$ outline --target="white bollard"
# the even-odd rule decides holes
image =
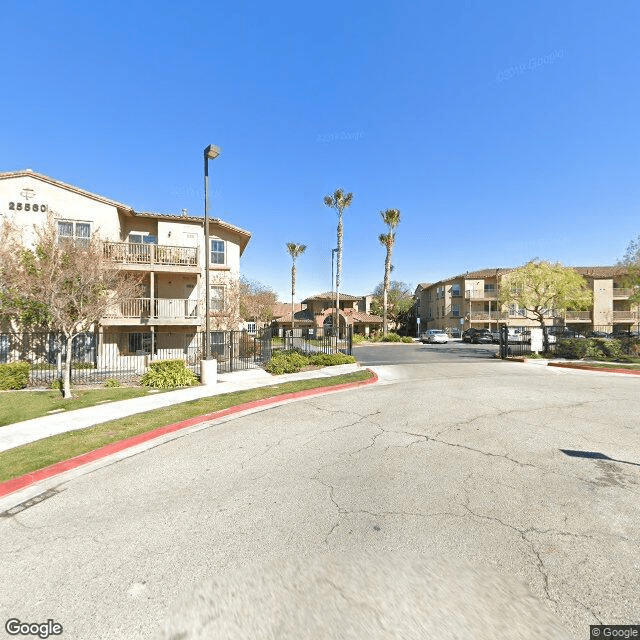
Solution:
[[[201,384],[209,386],[217,383],[217,359],[211,359],[207,360],[200,360]]]

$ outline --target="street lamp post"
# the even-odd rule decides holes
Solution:
[[[332,252],[332,275],[331,292],[331,296],[332,302],[334,299],[334,255],[338,250],[339,249],[335,248],[331,250]],[[337,318],[337,313],[336,315],[336,320]],[[335,332],[335,328],[334,326],[334,330]]]
[[[210,324],[210,256],[209,223],[209,174],[208,167],[209,159],[216,159],[220,154],[220,149],[214,145],[209,145],[204,150],[204,178],[205,200],[204,216],[205,236],[205,254],[204,258],[205,272],[205,340],[204,359],[208,361],[211,357]]]

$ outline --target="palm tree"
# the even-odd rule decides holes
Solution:
[[[339,293],[342,265],[342,255],[343,225],[342,216],[345,209],[351,205],[353,198],[353,193],[344,193],[344,190],[339,188],[335,191],[333,195],[326,195],[324,198],[325,205],[336,210],[339,218],[337,230],[337,257],[336,280],[336,290],[335,329],[339,336]]]
[[[296,276],[297,272],[296,263],[296,259],[306,251],[306,245],[289,242],[286,244],[288,253],[292,256],[292,267],[291,271],[292,287],[292,336],[293,338],[294,318],[294,301],[296,282]]]
[[[389,209],[380,212],[381,218],[388,228],[388,233],[379,235],[379,242],[386,247],[385,270],[383,288],[383,333],[386,337],[388,330],[387,310],[388,304],[388,292],[390,285],[390,276],[392,268],[392,254],[395,241],[395,231],[400,222],[400,211],[396,209]]]

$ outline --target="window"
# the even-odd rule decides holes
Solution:
[[[248,322],[247,325],[247,332],[250,334],[256,334],[257,330],[257,326],[255,322]]]
[[[454,317],[460,317],[460,305],[458,304],[452,304],[451,311],[451,315]]]
[[[157,237],[153,235],[146,233],[129,233],[129,243],[136,244],[157,244]]]
[[[138,355],[145,354],[150,354],[151,350],[151,333],[144,333],[138,332],[136,333],[129,333],[129,353]]]
[[[210,257],[210,263],[212,264],[225,265],[225,245],[224,241],[211,239],[210,242],[211,246]]]
[[[74,241],[83,246],[88,246],[91,235],[91,225],[87,222],[80,222],[65,220],[58,220],[58,233],[59,241],[69,240]]]
[[[211,351],[212,355],[218,358],[224,358],[228,357],[227,353],[226,353],[228,345],[225,340],[225,331],[213,331],[210,333]]]
[[[494,292],[496,291],[496,287],[495,283],[485,283],[484,286],[484,291],[487,292]]]
[[[219,312],[224,310],[224,286],[210,285],[210,311]]]
[[[460,284],[453,284],[451,288],[451,296],[454,297],[460,297],[461,294],[460,289]]]

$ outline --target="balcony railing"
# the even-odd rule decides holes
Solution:
[[[618,310],[620,311],[613,310],[613,321],[626,321],[635,322],[639,320],[640,314],[635,310]]]
[[[565,316],[565,321],[591,321],[591,311],[566,311]]]
[[[151,298],[137,298],[123,300],[115,304],[110,311],[105,314],[105,318],[139,319],[160,320],[177,320],[198,318],[198,306],[197,301],[186,299],[172,299],[158,298],[153,300],[153,304]]]
[[[634,294],[635,290],[632,288],[621,288],[613,287],[613,298],[627,298]]]
[[[104,252],[106,257],[118,263],[129,264],[179,266],[198,266],[198,249],[194,247],[183,247],[138,243],[116,242],[104,242]]]
[[[496,321],[504,318],[506,316],[500,312],[469,312],[469,320],[473,322],[474,321]]]
[[[467,290],[465,295],[466,299],[483,299],[496,300],[498,295],[497,290]]]

